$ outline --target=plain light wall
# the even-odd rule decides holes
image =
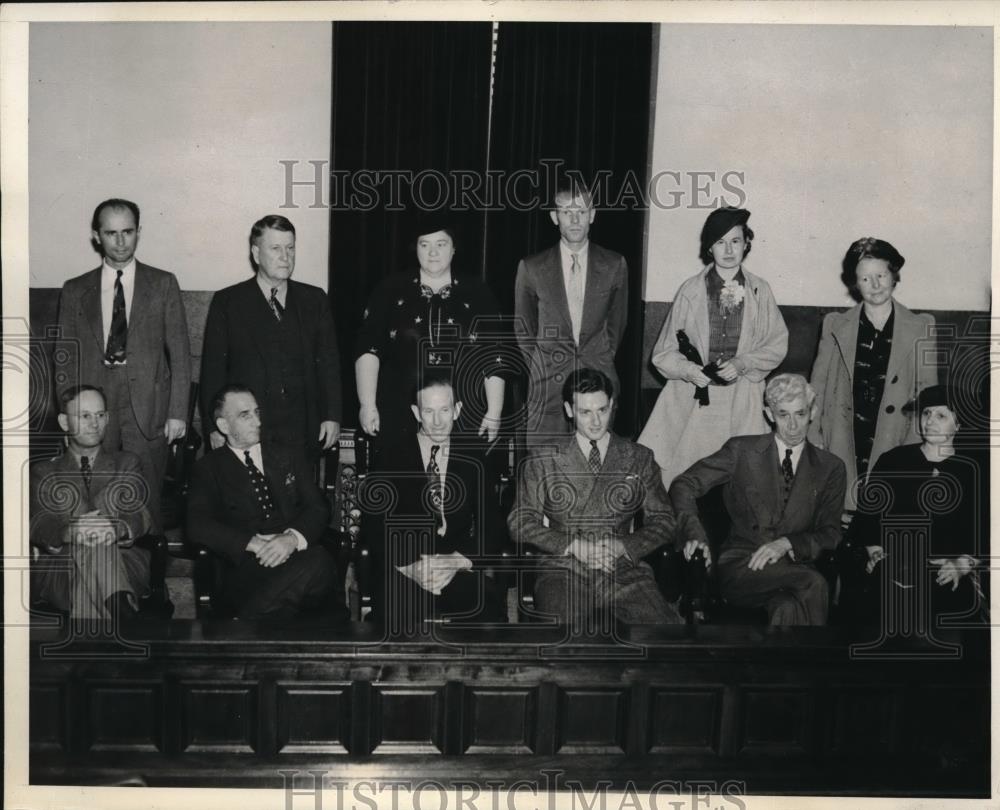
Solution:
[[[30,287],[55,287],[100,263],[90,244],[90,221],[95,204],[108,197],[127,197],[140,205],[142,231],[137,256],[141,261],[175,273],[183,290],[215,290],[250,277],[248,239],[251,223],[270,212],[287,215],[298,231],[295,279],[328,288],[329,219],[327,209],[283,210],[285,170],[278,160],[328,160],[330,153],[331,31],[329,23],[257,23],[31,23],[29,37],[29,184]],[[312,197],[299,191],[295,198],[305,206]]]
[[[780,304],[834,306],[853,304],[839,279],[841,260],[852,241],[870,235],[889,240],[907,259],[896,295],[903,304],[928,309],[988,310],[990,299],[994,68],[992,31],[988,28],[665,24],[661,26],[652,171],[743,171],[744,183],[730,178],[730,185],[742,186],[756,236],[746,267],[768,280]],[[650,208],[646,300],[671,301],[683,279],[700,270],[698,237],[708,210],[691,209],[690,187],[681,206],[673,210]],[[735,195],[702,180],[711,193],[698,195],[702,205],[715,196],[736,203]],[[664,202],[678,185],[669,177],[659,186]]]

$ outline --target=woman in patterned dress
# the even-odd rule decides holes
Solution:
[[[743,268],[743,259],[749,254],[754,233],[747,224],[751,212],[726,206],[710,213],[702,229],[700,257],[706,268],[680,285],[653,351],[652,363],[668,379],[638,441],[654,451],[666,487],[693,463],[715,452],[732,436],[764,433],[769,429],[763,415],[763,394],[766,375],[785,359],[788,331],[767,282]],[[714,363],[714,381],[702,368]]]
[[[889,242],[868,236],[852,243],[844,258],[842,279],[859,304],[846,312],[832,312],[824,318],[820,342],[810,381],[816,391],[820,412],[810,427],[810,441],[836,454],[844,461],[848,474],[845,520],[855,508],[857,487],[884,451],[919,439],[916,422],[904,408],[922,390],[938,382],[935,360],[934,317],[929,314],[915,314],[893,298],[905,259]]]
[[[454,230],[443,219],[427,218],[418,225],[415,247],[419,268],[388,276],[372,291],[357,342],[355,369],[360,406],[360,427],[384,446],[415,432],[417,423],[412,412],[413,390],[425,369],[450,370],[463,411],[455,433],[475,433],[492,441],[497,437],[504,397],[506,367],[496,336],[499,307],[488,285],[477,279],[453,274],[452,261],[456,251]]]

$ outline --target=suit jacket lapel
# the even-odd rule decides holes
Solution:
[[[920,321],[912,316],[909,310],[894,302],[894,321],[892,341],[886,373],[887,382],[898,376],[900,371],[910,360],[911,353],[922,349],[917,341],[926,335],[920,334],[919,327]],[[912,397],[914,392],[906,392],[908,397]]]
[[[92,270],[87,282],[87,286],[81,298],[81,304],[85,317],[91,328],[95,340],[99,347],[100,353],[103,357],[106,346],[106,337],[103,326],[101,292],[101,279],[102,267]]]
[[[779,518],[783,511],[784,506],[783,497],[783,479],[780,472],[780,461],[776,443],[772,434],[763,437],[758,449],[757,464],[757,478],[760,483],[760,489],[774,518]]]
[[[832,329],[832,334],[838,346],[845,365],[849,380],[853,383],[858,330],[861,310],[861,304],[846,313],[838,325]]]
[[[127,321],[128,325],[128,335],[130,339],[137,333],[138,327],[146,316],[148,306],[151,302],[151,298],[153,293],[148,268],[137,260],[134,280],[132,301]]]
[[[693,328],[688,336],[692,344],[698,351],[704,364],[710,363],[711,359],[708,355],[709,348],[709,323],[707,293],[705,281],[707,269],[700,275],[699,283],[694,286],[691,302],[692,311],[698,316],[693,319]]]
[[[255,313],[263,313],[258,305],[262,302],[266,308],[267,304],[255,276],[243,283],[240,293],[238,308],[247,320],[247,328],[251,336],[252,342],[263,364],[263,358],[270,349],[266,342],[264,330],[256,321],[257,317]]]
[[[576,505],[579,512],[584,512],[593,493],[596,477],[591,470],[579,447],[575,432],[563,445],[556,457],[556,462],[568,477],[573,491],[576,496]]]
[[[804,511],[808,511],[807,505],[811,497],[817,463],[812,445],[806,442],[798,462],[789,498],[782,515],[782,524]]]
[[[583,305],[581,319],[581,335],[594,333],[593,323],[601,317],[601,311],[607,303],[595,294],[590,294],[593,290],[602,289],[606,286],[601,281],[608,271],[604,257],[599,247],[591,243],[588,248],[587,267],[587,274],[585,283]],[[560,277],[562,276],[560,267]]]
[[[560,248],[558,244],[549,250],[545,260],[545,266],[543,270],[543,279],[550,287],[549,291],[552,299],[558,301],[564,324],[553,324],[560,327],[560,338],[565,333],[572,342],[572,323],[569,310],[568,301],[562,270]]]

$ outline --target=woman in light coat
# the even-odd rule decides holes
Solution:
[[[661,469],[664,484],[668,489],[674,477],[702,458],[718,450],[732,436],[764,433],[769,430],[762,411],[766,375],[785,359],[788,331],[767,282],[741,266],[752,245],[753,231],[748,227],[749,210],[727,207],[711,212],[701,232],[701,256],[705,269],[682,283],[652,352],[652,363],[668,379],[638,440],[653,451]],[[701,404],[697,389],[707,387],[708,404]],[[714,363],[715,382],[703,370],[704,364]],[[692,360],[692,350],[682,351],[685,336],[698,357]]]
[[[819,347],[810,381],[816,392],[820,410],[810,427],[809,440],[839,456],[846,465],[848,481],[845,509],[851,513],[856,507],[856,488],[883,453],[900,445],[919,441],[915,422],[904,408],[922,390],[938,383],[933,315],[915,314],[893,298],[905,259],[889,242],[871,237],[855,241],[844,256],[842,279],[859,304],[846,312],[829,313],[824,319]]]

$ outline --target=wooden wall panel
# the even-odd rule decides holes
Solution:
[[[373,753],[444,753],[444,684],[435,686],[373,684],[372,717],[372,731]]]
[[[537,710],[538,688],[490,688],[471,686],[465,690],[465,726],[463,740],[464,753],[533,753],[537,750],[535,740],[538,715]]]
[[[88,728],[89,747],[96,751],[104,750],[153,751],[160,750],[162,709],[162,691],[159,683],[142,683],[123,681],[91,682],[87,684]]]
[[[783,686],[745,688],[742,698],[742,731],[740,753],[797,756],[807,753],[810,738],[809,731],[812,719],[814,704],[813,696],[806,690]]]
[[[589,688],[561,687],[560,692],[558,721],[558,753],[596,753],[625,754],[628,705],[628,689],[620,687]]]
[[[723,693],[723,686],[712,689],[703,689],[679,686],[655,686],[650,688],[650,706],[648,714],[650,751],[656,753],[710,753],[719,754]]]
[[[65,709],[66,691],[65,683],[35,683],[30,687],[29,700],[29,731],[31,747],[40,750],[67,750]]]
[[[182,694],[182,715],[181,748],[185,751],[244,753],[255,751],[257,746],[257,688],[252,684],[225,682],[187,682],[181,684]]]
[[[351,719],[350,683],[339,684],[279,682],[277,686],[278,750],[284,754],[317,752],[339,754],[348,754]]]

